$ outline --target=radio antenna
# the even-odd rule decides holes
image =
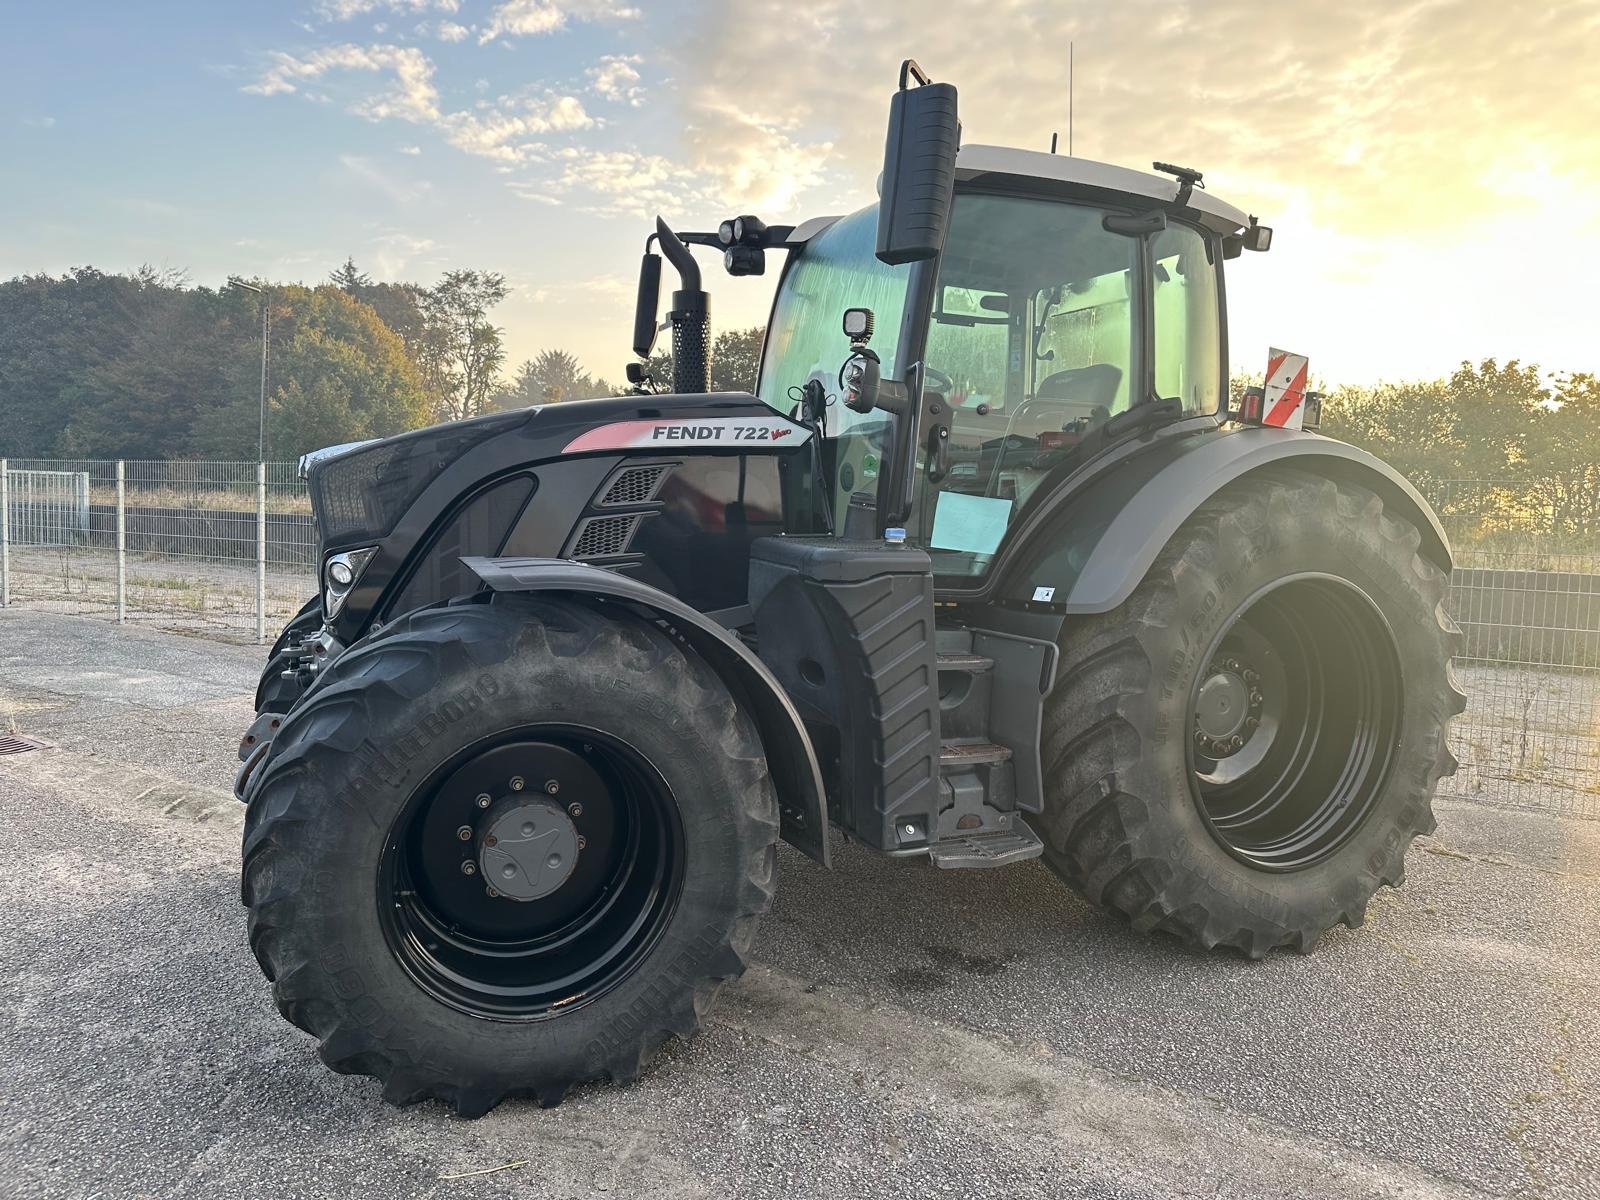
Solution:
[[[1068,155],[1073,156],[1073,112],[1074,90],[1074,69],[1075,43],[1069,41],[1069,126]]]

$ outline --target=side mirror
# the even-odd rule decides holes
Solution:
[[[658,328],[657,321],[662,263],[660,256],[647,251],[642,258],[639,277],[633,338],[633,352],[641,359],[648,358],[653,348]]]
[[[896,265],[934,258],[942,250],[951,209],[960,127],[957,115],[957,90],[952,84],[933,84],[912,60],[902,65],[901,90],[891,98],[878,222],[876,256],[885,264]],[[906,87],[911,74],[919,80],[920,86]]]
[[[881,377],[881,365],[877,354],[859,343],[841,373],[844,386],[843,399],[846,407],[857,413],[870,413],[878,406]]]

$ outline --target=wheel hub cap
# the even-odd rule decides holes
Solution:
[[[1264,697],[1259,673],[1237,658],[1230,657],[1212,663],[1208,675],[1198,689],[1195,702],[1195,742],[1200,752],[1214,760],[1220,760],[1238,753],[1249,742],[1262,723]]]
[[[1214,740],[1227,739],[1242,730],[1248,710],[1249,691],[1241,677],[1225,672],[1212,675],[1201,685],[1196,706],[1196,720],[1200,731]]]
[[[559,889],[572,874],[579,855],[578,832],[565,811],[552,802],[533,799],[510,802],[492,817],[480,847],[479,862],[484,882],[501,896],[523,902],[542,899]]]

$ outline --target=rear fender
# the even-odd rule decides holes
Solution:
[[[466,557],[461,561],[495,592],[560,592],[594,603],[622,603],[653,619],[665,619],[713,667],[755,719],[779,800],[783,839],[825,867],[829,863],[824,785],[816,756],[798,713],[772,673],[743,643],[714,621],[669,594],[624,575],[564,559]]]
[[[1006,602],[1049,603],[1058,614],[1090,614],[1108,611],[1125,602],[1144,577],[1162,549],[1194,511],[1223,488],[1269,467],[1288,467],[1369,488],[1380,495],[1391,512],[1411,520],[1422,533],[1419,553],[1448,574],[1452,558],[1447,536],[1431,506],[1399,472],[1375,456],[1347,444],[1309,432],[1253,427],[1231,432],[1158,442],[1048,510],[1041,510],[1036,528],[1025,532],[1019,555],[1003,576],[995,595]]]

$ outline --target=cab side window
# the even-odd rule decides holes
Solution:
[[[1197,231],[1181,225],[1171,225],[1153,239],[1154,379],[1157,397],[1181,399],[1186,414],[1209,414],[1218,411],[1222,397],[1218,274],[1211,243]]]

